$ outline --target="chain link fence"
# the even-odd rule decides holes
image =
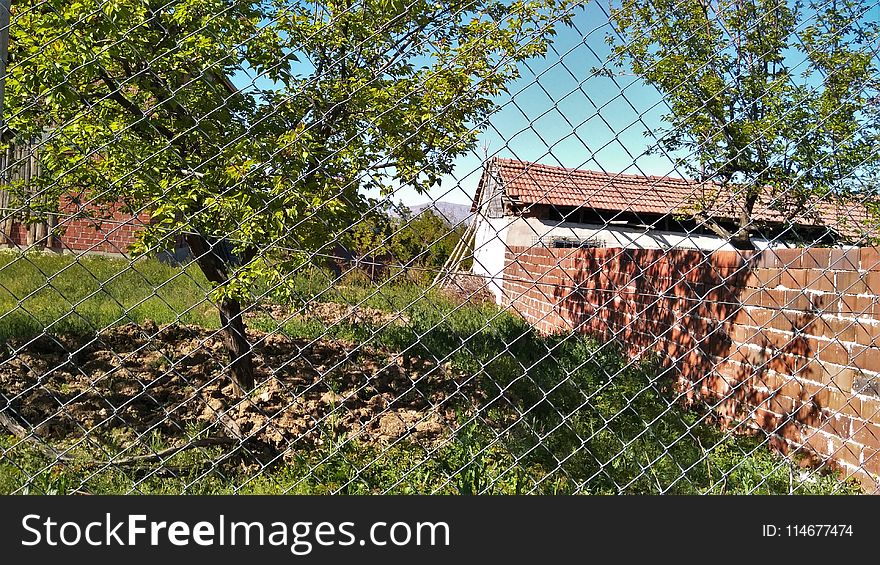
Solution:
[[[568,0],[347,0],[318,2],[227,0],[16,0],[0,9],[8,18],[3,74],[0,289],[0,491],[6,493],[554,493],[873,493],[880,471],[880,272],[878,197],[880,98],[878,62],[880,3],[863,0],[740,0],[575,2]]]

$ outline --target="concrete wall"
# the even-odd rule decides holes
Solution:
[[[643,249],[666,249],[673,248],[713,250],[734,250],[727,240],[713,235],[691,235],[681,232],[608,225],[596,225],[562,222],[535,218],[508,217],[509,231],[507,243],[512,246],[530,246],[539,242],[549,245],[554,238],[569,238],[593,242],[600,247],[619,247]],[[766,240],[755,239],[756,247],[763,248],[771,246]]]
[[[505,255],[507,251],[507,241],[510,217],[490,218],[479,216],[475,219],[477,223],[475,234],[473,267],[472,272],[487,278],[487,288],[496,296],[496,302],[501,303],[503,292],[503,274],[505,266]]]

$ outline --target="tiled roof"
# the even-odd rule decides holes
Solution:
[[[735,188],[723,188],[720,184],[675,178],[600,172],[559,167],[495,157],[489,162],[489,168],[500,181],[506,194],[513,202],[523,205],[539,204],[593,208],[597,210],[613,212],[623,211],[637,213],[668,215],[692,215],[694,210],[698,209],[717,219],[737,219],[742,208],[742,198]],[[806,210],[785,212],[780,199],[773,196],[768,190],[759,200],[753,212],[753,221],[764,223],[792,223],[810,226],[825,225],[844,235],[861,238],[863,227],[868,225],[868,214],[863,204],[853,200],[822,201],[810,203]],[[482,179],[475,195],[475,203],[479,201],[484,183]]]

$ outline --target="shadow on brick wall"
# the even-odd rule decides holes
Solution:
[[[553,293],[553,312],[577,331],[620,342],[635,359],[658,352],[685,403],[705,405],[726,424],[738,427],[757,424],[767,433],[773,446],[784,451],[804,440],[803,430],[822,426],[822,408],[814,392],[796,379],[815,353],[802,331],[818,318],[815,312],[783,312],[784,304],[770,305],[763,282],[756,278],[756,268],[763,262],[760,254],[726,251],[707,253],[696,250],[589,249],[557,254],[558,283]]]

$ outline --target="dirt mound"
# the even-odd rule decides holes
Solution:
[[[173,325],[161,327],[148,323],[111,328],[90,340],[44,336],[26,343],[7,343],[6,361],[0,367],[0,390],[9,400],[13,415],[30,425],[38,437],[61,446],[80,440],[122,446],[145,443],[145,438],[157,434],[172,445],[196,436],[220,436],[260,443],[278,453],[345,439],[384,444],[402,439],[429,442],[436,440],[453,424],[456,412],[470,393],[464,378],[431,361],[376,348],[325,340],[311,341],[249,331],[254,348],[257,389],[246,399],[235,399],[224,369],[228,359],[216,333],[195,326]]]
[[[484,276],[459,273],[447,279],[444,283],[442,288],[442,292],[451,298],[462,303],[466,302],[474,304],[487,303],[495,303],[495,296],[488,288],[488,281]]]
[[[272,304],[262,305],[245,316],[251,318],[267,315],[277,322],[283,322],[290,319],[317,319],[324,325],[328,327],[341,323],[348,323],[354,325],[366,324],[374,326],[382,326],[388,324],[404,324],[409,321],[403,314],[384,311],[368,307],[328,302],[309,303],[306,308],[301,311],[296,311],[284,306]]]

